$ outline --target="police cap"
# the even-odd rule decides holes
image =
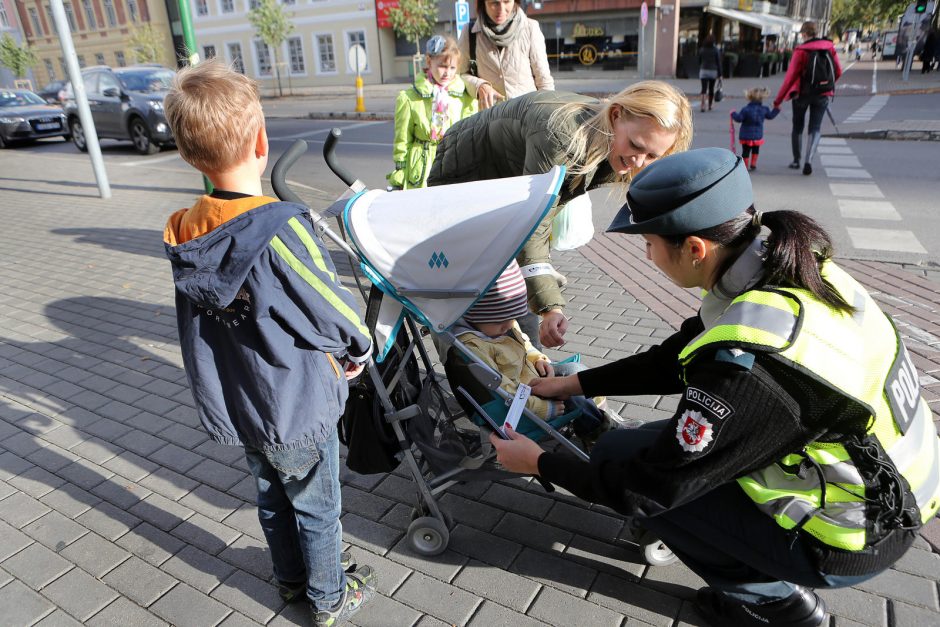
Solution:
[[[752,186],[743,160],[730,151],[722,148],[703,148],[670,155],[654,162],[639,173],[632,181],[624,204],[607,230],[608,232],[674,235],[693,233],[719,225],[742,213],[753,204]]]

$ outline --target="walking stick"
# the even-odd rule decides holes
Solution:
[[[841,132],[838,127],[836,123],[828,105],[827,103],[826,112],[830,120],[835,128],[838,135],[841,135]]]

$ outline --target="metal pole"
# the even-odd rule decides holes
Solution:
[[[639,77],[644,80],[645,77],[645,60],[646,56],[645,47],[645,32],[646,26],[642,24],[640,25],[639,40],[639,48],[638,63]]]
[[[69,25],[64,10],[63,0],[51,0],[52,17],[59,35],[59,39],[77,106],[79,119],[84,133],[87,149],[98,185],[100,197],[106,199],[111,198],[111,192],[99,145],[98,139],[81,75]]]
[[[179,11],[180,15],[180,24],[184,42],[187,62],[191,66],[198,64],[199,60],[199,56],[192,24],[189,0],[178,0]],[[214,187],[205,174],[202,175],[205,193],[210,194],[214,191]]]
[[[902,80],[906,83],[909,79],[909,75],[913,60],[914,52],[916,45],[920,22],[922,18],[922,14],[915,14],[915,20],[912,26],[911,33],[907,39],[907,47],[905,60],[903,69]]]

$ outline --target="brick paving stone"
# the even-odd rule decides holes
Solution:
[[[43,589],[43,595],[50,599],[60,608],[82,621],[86,620],[105,607],[118,596],[116,592],[76,567]]]
[[[107,469],[133,482],[138,482],[145,477],[159,468],[159,465],[132,452],[128,451],[124,451],[102,464]]]
[[[187,471],[186,475],[195,479],[203,483],[223,491],[231,487],[240,481],[245,478],[245,473],[210,459],[206,459]]]
[[[34,464],[51,472],[56,473],[63,468],[76,461],[79,457],[65,449],[53,444],[48,444],[33,452],[27,455],[27,459]],[[58,429],[52,433],[60,430]]]
[[[70,562],[75,564],[88,573],[99,578],[130,557],[130,553],[111,542],[94,533],[88,533],[62,550],[59,554]]]
[[[172,529],[171,533],[182,540],[211,554],[218,554],[239,537],[241,533],[221,523],[216,522],[198,513],[196,513]]]
[[[82,623],[80,623],[61,610],[57,610],[47,615],[33,627],[81,627]]]
[[[118,539],[117,544],[139,557],[155,565],[159,566],[182,548],[185,543],[143,521],[133,529]]]
[[[134,452],[142,456],[147,456],[155,452],[167,444],[166,441],[154,436],[141,431],[133,430],[117,439],[115,443],[126,449]]]
[[[181,582],[150,607],[151,611],[177,627],[202,627],[206,625],[214,625],[220,622],[231,612],[230,608]]]
[[[219,558],[263,580],[267,580],[273,576],[272,564],[270,554],[266,544],[263,540],[256,539],[243,534],[218,555]]]
[[[395,475],[391,474],[384,477],[380,483],[372,491],[376,494],[386,497],[395,501],[403,502],[412,506],[415,502],[416,486],[411,480]]]
[[[125,627],[133,625],[135,627],[161,627],[168,624],[141,608],[135,603],[124,597],[120,597],[85,623],[90,627]]]
[[[350,543],[363,548],[371,552],[384,556],[402,534],[400,531],[351,513],[342,516],[341,521],[343,529],[343,538]]]
[[[565,557],[593,569],[607,572],[615,576],[624,577],[634,576],[638,579],[642,576],[646,568],[641,555],[634,547],[610,540],[602,542],[576,534],[563,553]]]
[[[393,596],[394,599],[425,612],[452,625],[463,625],[467,623],[481,601],[479,597],[432,579],[420,573],[414,573],[404,583]]]
[[[258,516],[258,511],[255,505],[246,503],[241,507],[228,516],[222,521],[226,526],[251,536],[257,539],[264,539],[264,534],[262,530]]]
[[[217,627],[260,627],[260,624],[236,612],[231,612]]]
[[[200,484],[196,481],[166,468],[161,467],[140,481],[142,485],[174,501],[179,500]]]
[[[140,430],[151,435],[156,435],[168,428],[174,424],[170,420],[152,413],[143,411],[126,420],[123,424],[128,429]]]
[[[630,617],[652,625],[672,625],[678,614],[682,601],[676,598],[629,581],[601,573],[594,584],[588,597],[589,601],[605,606]]]
[[[114,475],[110,480],[101,483],[91,489],[92,493],[124,510],[130,510],[137,504],[152,494],[151,490],[133,482]]]
[[[442,553],[430,558],[421,556],[415,553],[411,548],[407,537],[404,537],[386,553],[386,557],[411,569],[419,571],[441,581],[450,582],[467,561],[467,557],[451,549],[447,549]]]
[[[380,523],[403,531],[406,530],[412,521],[412,515],[413,507],[400,503],[396,503],[379,521]]]
[[[31,625],[47,614],[54,610],[55,606],[47,600],[18,581],[12,581],[0,589],[0,614],[7,625]]]
[[[160,437],[190,450],[209,438],[203,430],[194,428],[179,424],[173,424],[169,427],[160,433]],[[162,412],[154,412],[160,415],[167,415]]]
[[[310,621],[310,612],[309,605],[305,604],[292,604],[286,606],[266,627],[295,627],[299,625],[307,625]]]
[[[455,494],[446,493],[440,501],[440,506],[451,514],[454,521],[487,531],[492,529],[504,515],[504,510],[481,503],[475,500],[471,500]]]
[[[228,494],[244,501],[255,502],[257,496],[257,492],[255,480],[252,476],[247,475],[244,479],[227,490]]]
[[[4,452],[0,454],[0,479],[7,481],[12,477],[16,476],[34,466],[34,465],[23,458],[11,452]]]
[[[3,569],[35,590],[40,590],[73,567],[68,561],[38,543],[34,543],[2,562]]]
[[[471,560],[453,581],[453,585],[473,593],[481,597],[512,609],[518,612],[525,613],[541,587],[539,583],[518,575],[494,568],[482,562]]]
[[[97,464],[102,465],[109,460],[125,450],[116,445],[101,439],[92,437],[85,440],[70,449],[71,452]]]
[[[119,509],[109,503],[103,502],[74,519],[87,528],[112,541],[128,532],[141,522],[138,518]]]
[[[237,571],[213,590],[210,596],[229,608],[233,609],[261,623],[267,623],[284,605],[275,586],[241,571]]]
[[[837,622],[842,622],[838,619],[848,619],[860,624],[879,627],[887,624],[887,602],[884,598],[852,588],[841,588],[832,590],[820,589],[815,592],[825,601],[828,611],[837,618]]]
[[[542,497],[532,493],[509,487],[499,483],[493,483],[483,496],[481,500],[486,503],[531,517],[543,519],[553,506],[553,501],[549,498]]]
[[[205,485],[199,485],[179,500],[179,503],[216,521],[222,521],[244,505],[245,501]],[[254,494],[250,502],[255,504]]]
[[[114,442],[126,434],[130,433],[134,428],[112,419],[103,417],[82,428],[89,433],[102,439],[110,442]]]
[[[192,546],[187,546],[160,566],[162,570],[202,592],[208,594],[213,590],[235,570],[231,565]]]
[[[669,566],[649,567],[643,576],[642,585],[689,601],[694,601],[698,589],[708,585],[704,580],[681,563],[675,563]],[[623,576],[612,573],[616,576]]]
[[[350,622],[359,627],[413,627],[422,616],[421,612],[380,594],[376,596],[351,618]]]
[[[190,451],[173,444],[167,444],[166,446],[158,450],[149,456],[152,461],[156,462],[160,465],[170,467],[181,473],[185,473],[192,468],[204,460],[205,458]]]
[[[24,526],[22,531],[47,547],[57,552],[61,550],[88,532],[86,528],[55,511],[50,511],[42,517]]]
[[[62,479],[42,468],[34,466],[14,477],[7,480],[9,484],[21,490],[25,493],[37,499],[54,490],[66,482]]]
[[[178,584],[177,580],[159,570],[136,557],[131,557],[103,577],[103,581],[123,595],[145,607],[162,597],[169,590]]]
[[[450,539],[449,548],[480,561],[505,569],[510,565],[522,549],[518,543],[463,525],[457,525],[450,533]]]
[[[547,624],[487,600],[483,601],[469,623],[470,627],[541,627]]]
[[[377,589],[380,594],[391,596],[413,571],[401,564],[356,547],[351,547],[351,551],[353,558],[358,565],[367,565],[372,567],[378,576],[378,585]]]
[[[90,461],[80,458],[71,464],[59,470],[56,474],[73,483],[87,490],[91,489],[114,476],[114,473]]]
[[[350,512],[372,520],[379,521],[397,502],[385,498],[378,495],[360,490],[352,486],[346,485],[342,487],[342,508],[344,512]]]
[[[623,519],[588,510],[582,506],[578,507],[562,502],[556,502],[543,522],[603,540],[611,540],[616,538],[623,526]]]
[[[600,606],[549,587],[544,587],[536,598],[528,612],[528,616],[555,625],[582,625],[619,627],[623,618],[620,614]]]
[[[55,444],[65,449],[69,449],[87,440],[90,436],[85,431],[66,425],[65,425],[44,435],[41,440]]]
[[[936,612],[898,601],[892,601],[894,624],[899,627],[908,626],[937,625],[937,616]]]
[[[926,550],[912,549],[907,552],[892,568],[907,573],[920,576],[935,581],[940,580],[940,555]]]
[[[238,460],[244,460],[244,449],[240,447],[221,444],[210,439],[203,442],[191,450],[204,457],[210,458],[225,464],[230,464]]]
[[[937,586],[935,581],[890,569],[881,574],[856,586],[857,588],[893,599],[930,609],[938,612]]]
[[[18,530],[5,523],[0,522],[0,562],[1,562],[33,543],[32,539],[27,536]]]
[[[494,534],[510,540],[515,541],[527,546],[545,551],[562,551],[573,536],[573,533],[512,513],[508,513],[493,530]]]
[[[525,548],[519,555],[510,567],[509,571],[558,589],[579,597],[584,598],[598,574],[594,569],[574,563],[557,555]]]
[[[128,511],[143,520],[164,531],[169,531],[175,528],[183,521],[192,516],[194,512],[188,508],[174,501],[168,499],[158,494],[151,493],[146,498],[135,503]]]

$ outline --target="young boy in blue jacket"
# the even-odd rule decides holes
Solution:
[[[730,115],[733,120],[741,124],[739,138],[742,148],[742,159],[752,172],[756,169],[760,147],[764,143],[763,134],[764,119],[773,120],[780,112],[779,108],[770,109],[763,104],[763,100],[769,96],[769,91],[765,88],[751,88],[744,93],[749,102],[740,112],[732,111]]]
[[[194,206],[172,214],[164,230],[166,253],[172,263],[179,333],[184,365],[202,424],[215,442],[245,447],[248,465],[257,482],[259,519],[270,550],[279,591],[286,602],[309,599],[316,625],[335,625],[344,621],[375,593],[376,577],[370,566],[348,567],[349,557],[341,552],[339,463],[336,424],[348,396],[347,380],[359,374],[371,351],[371,338],[358,313],[355,299],[339,282],[329,254],[312,227],[306,207],[262,196],[261,177],[268,160],[268,145],[258,88],[255,82],[212,59],[179,72],[165,100],[165,110],[182,158],[209,177],[216,191],[198,198]]]

